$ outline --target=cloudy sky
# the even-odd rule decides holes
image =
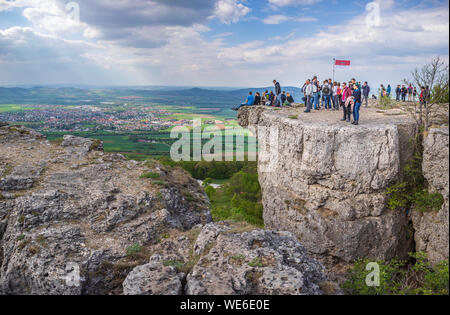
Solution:
[[[393,84],[408,76],[411,70],[439,54],[448,60],[449,48],[449,9],[447,1],[428,0],[424,1],[387,0],[365,1],[307,0],[78,0],[73,2],[62,0],[0,0],[0,85],[60,84],[113,85],[240,86],[268,86],[275,77],[284,85],[297,85],[314,74],[323,78],[332,76],[332,59],[351,59],[352,69],[337,72],[337,80],[347,80],[352,77],[378,84],[382,82]]]

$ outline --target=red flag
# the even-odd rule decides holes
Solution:
[[[351,65],[351,61],[349,60],[336,60],[335,63],[336,66],[340,66],[349,67]]]

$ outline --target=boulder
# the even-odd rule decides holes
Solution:
[[[151,258],[151,263],[137,267],[130,272],[123,283],[124,295],[182,295],[182,282],[184,275],[177,272],[176,268],[172,266],[164,266],[161,256],[156,255]]]
[[[304,247],[289,232],[275,232],[256,229],[239,223],[221,222],[208,224],[199,231],[197,227],[183,236],[178,236],[165,240],[153,249],[155,253],[149,263],[137,267],[129,273],[123,284],[125,294],[136,295],[148,294],[155,295],[183,294],[192,295],[302,295],[343,294],[337,284],[329,281],[326,276],[322,264],[309,257]]]
[[[278,232],[259,230],[241,233],[226,229],[214,236],[214,241],[210,238],[210,245],[187,276],[186,287],[186,294],[191,295],[320,295],[325,293],[321,290],[321,285],[327,282],[323,267],[320,263],[309,257],[304,247],[288,232]],[[201,235],[210,234],[212,227],[207,225]],[[335,291],[328,294],[340,294],[337,286]],[[216,231],[222,228],[216,227]]]

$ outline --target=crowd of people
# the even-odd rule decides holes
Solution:
[[[362,84],[354,79],[347,83],[333,82],[333,79],[324,80],[322,85],[316,76],[312,80],[308,79],[302,87],[303,99],[306,108],[305,113],[309,113],[313,110],[321,110],[322,108],[328,111],[339,111],[342,107],[344,115],[343,121],[350,122],[355,125],[359,125],[360,108],[363,103],[368,107],[368,103],[370,88],[367,82]],[[282,90],[280,83],[274,80],[275,91],[270,91],[266,90],[263,94],[250,92],[245,102],[232,109],[237,110],[244,106],[261,105],[276,107],[290,106],[295,102],[292,95]],[[350,120],[353,115],[353,121]]]
[[[397,85],[395,92],[395,97],[396,101],[409,102],[415,102],[419,101],[424,104],[426,100],[430,95],[430,90],[428,86],[422,87],[419,93],[417,88],[411,84],[405,85]],[[387,88],[382,84],[380,87],[380,96],[385,97],[392,98],[392,89],[391,85],[388,85]]]
[[[367,82],[362,83],[358,82],[354,78],[348,82],[333,82],[332,78],[321,82],[316,76],[312,79],[307,79],[301,89],[303,96],[303,103],[306,108],[305,113],[311,113],[312,110],[321,110],[322,108],[328,111],[338,111],[342,108],[344,116],[342,120],[355,125],[359,125],[360,109],[363,104],[368,108],[371,89]],[[262,95],[257,91],[253,96],[253,92],[249,92],[245,102],[232,108],[237,111],[244,106],[262,105],[274,107],[282,107],[291,106],[295,102],[292,95],[283,91],[279,82],[274,79],[274,91],[270,91],[266,90]],[[420,93],[412,84],[405,85],[397,85],[395,92],[395,101],[414,102],[418,101],[425,105],[429,100],[431,96],[429,86],[421,87]],[[390,84],[386,87],[382,84],[379,90],[379,98],[386,97],[392,99],[392,88]],[[377,99],[376,95],[372,94],[372,99]]]

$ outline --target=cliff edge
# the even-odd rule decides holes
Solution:
[[[140,162],[126,160],[119,154],[105,154],[101,141],[68,136],[60,143],[51,143],[38,133],[27,128],[0,123],[0,294],[36,294],[40,295],[81,294],[173,295],[182,294],[341,294],[337,284],[328,282],[323,265],[308,256],[306,250],[291,233],[258,230],[253,227],[237,223],[211,223],[210,203],[202,187],[183,169],[166,167],[154,161]]]
[[[259,154],[258,169],[263,193],[264,219],[267,229],[292,231],[312,256],[324,263],[332,278],[341,278],[349,264],[356,259],[363,258],[378,260],[388,260],[395,257],[404,258],[413,248],[413,239],[408,231],[411,225],[409,213],[389,210],[387,206],[386,188],[401,179],[403,166],[412,156],[414,152],[412,143],[417,133],[416,125],[408,115],[396,110],[387,112],[372,108],[362,109],[360,126],[354,126],[341,121],[341,112],[314,112],[306,115],[302,109],[289,108],[277,109],[258,106],[242,108],[238,115],[240,126],[252,128],[263,147]]]

